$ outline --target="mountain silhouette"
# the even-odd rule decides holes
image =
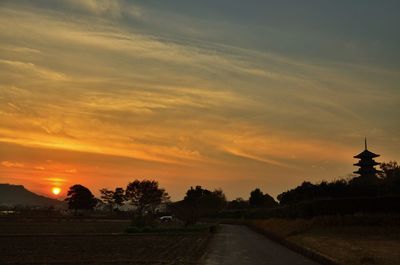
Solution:
[[[22,185],[0,184],[0,206],[7,206],[11,207],[16,206],[32,206],[47,207],[51,206],[58,207],[62,207],[65,203],[65,202],[43,196],[34,193],[28,190]]]

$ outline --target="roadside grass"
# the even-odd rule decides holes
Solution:
[[[370,227],[366,226],[364,227],[335,227],[327,228],[318,227],[311,229],[304,233],[288,237],[287,239],[300,245],[306,246],[332,258],[342,264],[374,264],[391,265],[400,264],[400,229],[391,227],[382,228]]]
[[[268,233],[285,239],[291,242],[312,250],[321,254],[341,264],[352,265],[376,264],[383,265],[396,265],[400,264],[400,220],[398,215],[390,216],[386,215],[382,216],[359,216],[343,216],[321,217],[310,219],[282,219],[274,218],[262,220],[256,220],[248,221],[251,225]]]

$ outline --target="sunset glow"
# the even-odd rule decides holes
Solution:
[[[59,195],[61,191],[62,190],[58,187],[53,187],[52,190],[51,190],[54,195]]]
[[[362,150],[364,137],[368,137],[371,149],[381,154],[380,161],[400,160],[400,93],[399,34],[395,34],[400,23],[396,8],[371,2],[360,10],[344,1],[282,4],[266,1],[253,5],[243,1],[193,1],[183,4],[178,1],[104,1],[41,0],[37,1],[1,1],[0,7],[0,182],[22,184],[36,192],[48,195],[50,186],[53,194],[62,196],[67,188],[77,183],[88,186],[97,196],[101,188],[125,187],[128,182],[138,178],[154,178],[176,199],[182,198],[190,186],[201,185],[209,189],[222,188],[230,199],[245,197],[256,187],[274,196],[305,180],[316,182],[345,176],[354,171],[352,156]]]

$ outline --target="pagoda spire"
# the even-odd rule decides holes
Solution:
[[[376,174],[380,172],[379,170],[375,169],[375,165],[376,166],[381,164],[377,162],[373,159],[380,156],[380,155],[372,152],[367,149],[367,139],[366,137],[364,143],[365,146],[365,150],[359,154],[353,157],[359,159],[359,162],[358,162],[354,165],[360,168],[356,171],[354,173],[359,175],[359,178],[365,180],[369,179],[369,180],[377,178]]]

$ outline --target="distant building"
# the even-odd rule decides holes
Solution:
[[[353,173],[360,175],[357,179],[360,181],[366,181],[368,182],[377,180],[377,175],[380,171],[374,167],[381,164],[373,159],[376,158],[380,156],[379,154],[376,154],[372,152],[367,149],[367,141],[365,138],[365,150],[359,154],[353,157],[359,159],[359,161],[355,164],[354,165],[358,167],[359,167],[359,169]]]

